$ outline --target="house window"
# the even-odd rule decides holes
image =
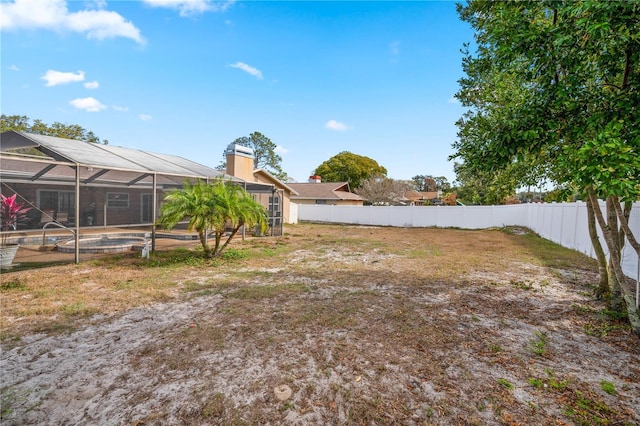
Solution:
[[[38,205],[41,210],[50,210],[73,213],[75,206],[75,192],[71,191],[41,190],[38,191],[39,200]]]
[[[315,204],[320,205],[325,205],[327,204],[327,200],[321,199],[316,199],[315,202]]]
[[[129,208],[129,193],[118,193],[108,192],[107,197],[106,204],[107,202],[107,207],[112,208]]]

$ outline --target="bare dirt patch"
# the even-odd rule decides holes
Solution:
[[[228,260],[206,264],[190,251],[144,261],[133,257],[2,274],[2,425],[38,424],[420,424],[640,424],[640,340],[592,295],[596,268],[590,259],[542,240],[528,232],[374,228],[307,224],[289,227],[284,238],[235,241]],[[284,385],[291,390],[291,397],[281,400]]]

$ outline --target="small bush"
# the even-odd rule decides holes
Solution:
[[[238,260],[247,258],[248,256],[245,250],[242,250],[230,248],[224,251],[221,255],[222,259],[227,260]]]

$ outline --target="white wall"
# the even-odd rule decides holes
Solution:
[[[290,203],[289,214],[288,223],[293,224],[297,224],[299,220],[299,211],[298,204],[294,203]]]
[[[588,232],[586,206],[584,202],[574,203],[544,203],[491,206],[346,206],[322,205],[298,205],[298,220],[305,221],[384,226],[411,227],[452,227],[468,229],[478,229],[508,226],[521,226],[529,228],[541,236],[565,247],[577,250],[595,258]],[[638,278],[638,258],[635,252],[627,243],[623,252],[623,270],[629,277]],[[640,237],[640,203],[634,203],[629,224],[636,237]],[[601,201],[601,207],[604,213],[607,207]],[[601,237],[605,251],[606,245]]]

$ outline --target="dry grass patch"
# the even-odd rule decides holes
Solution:
[[[227,258],[207,263],[194,251],[182,250],[156,254],[149,263],[133,256],[41,270],[3,274],[2,295],[3,310],[2,333],[14,339],[5,342],[2,398],[5,424],[36,424],[44,420],[62,423],[177,424],[389,424],[640,424],[639,344],[621,319],[607,313],[602,302],[591,297],[596,268],[593,260],[529,234],[504,230],[409,229],[305,224],[287,227],[287,237],[235,240]],[[32,334],[65,317],[65,333]],[[293,395],[283,402],[272,391],[278,385],[288,385]],[[33,299],[41,299],[38,310],[29,308]]]

